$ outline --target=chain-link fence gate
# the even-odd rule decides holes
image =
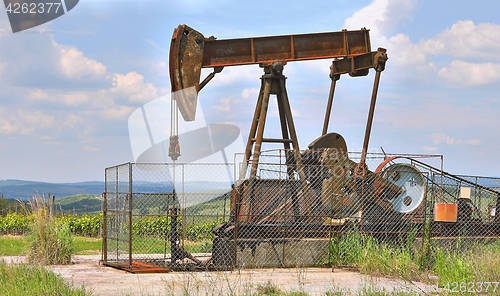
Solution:
[[[443,171],[442,156],[410,155],[399,156],[368,154],[363,174],[356,170],[362,154],[356,153],[342,154],[331,148],[319,151],[307,151],[301,156],[302,165],[298,166],[290,152],[280,150],[264,152],[261,156],[256,177],[250,179],[247,174],[237,177],[240,161],[230,165],[218,164],[124,164],[106,169],[106,190],[104,206],[104,264],[134,272],[159,271],[173,269],[196,270],[256,267],[287,267],[350,264],[353,243],[365,244],[374,241],[419,249],[422,253],[431,244],[455,246],[458,238],[464,247],[473,242],[498,239],[500,220],[498,214],[500,180],[494,178],[455,176]]]
[[[208,259],[212,250],[212,228],[229,219],[229,195],[234,174],[232,166],[217,164],[182,165],[158,164],[141,164],[127,163],[106,169],[106,188],[104,204],[103,243],[103,258],[106,265],[122,268],[131,271],[159,271],[174,267],[185,268],[196,265],[201,266],[203,259]],[[195,265],[187,264],[187,260]],[[196,258],[190,254],[197,254]]]

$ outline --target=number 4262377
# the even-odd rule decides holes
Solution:
[[[496,292],[500,282],[449,282],[442,288],[446,291],[453,293],[463,293],[467,292],[472,293],[476,292],[479,293],[483,292],[486,293]]]
[[[6,11],[11,14],[44,13],[55,13],[57,14],[60,7],[62,3],[9,3],[7,7],[6,6]]]

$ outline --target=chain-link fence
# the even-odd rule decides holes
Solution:
[[[497,239],[500,233],[500,220],[498,215],[500,179],[451,175],[443,171],[443,157],[432,155],[398,155],[368,154],[364,165],[360,165],[361,153],[342,154],[332,148],[319,151],[306,151],[299,158],[289,151],[280,150],[264,152],[260,157],[256,177],[250,178],[247,169],[239,175],[240,160],[237,155],[234,164],[126,164],[106,169],[106,189],[104,207],[104,263],[134,272],[175,269],[215,269],[255,267],[286,267],[348,264],[351,248],[341,247],[348,242],[368,243],[366,238],[389,244],[419,248],[433,244],[456,246],[456,240],[471,242]]]
[[[103,242],[105,264],[133,271],[147,268],[142,263],[165,268],[194,268],[206,265],[212,251],[213,236],[212,229],[216,226],[229,220],[230,191],[234,176],[234,167],[220,164],[138,164],[128,163],[106,169],[106,187],[104,207]]]

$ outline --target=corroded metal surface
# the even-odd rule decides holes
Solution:
[[[199,89],[199,83],[201,72],[201,63],[203,55],[204,38],[202,34],[185,25],[180,25],[173,34],[170,51],[169,63],[169,67],[171,83],[171,91],[175,93],[177,105],[185,121],[193,121],[195,117],[197,98],[197,93]]]
[[[370,52],[369,30],[364,29],[355,31],[348,31],[293,35],[246,38],[222,40],[206,40],[205,45],[203,61],[203,67],[228,66],[254,64],[269,64],[278,61],[282,62],[319,59],[332,58],[341,58],[362,55]]]
[[[197,93],[209,81],[226,66],[258,64],[262,66],[268,66],[276,62],[285,63],[295,61],[335,58],[332,67],[332,75],[348,74],[352,76],[364,76],[368,74],[369,69],[375,67],[381,50],[371,52],[369,30],[365,29],[361,30],[305,34],[258,37],[218,40],[213,37],[206,38],[199,32],[186,25],[180,25],[174,31],[171,43],[169,67],[172,87],[172,92],[177,92],[175,100],[185,121],[193,121],[196,111]],[[200,84],[201,68],[214,68],[214,72]],[[186,93],[179,91],[193,88],[193,90]]]

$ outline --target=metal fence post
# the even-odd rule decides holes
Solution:
[[[114,216],[115,222],[114,220],[116,227],[115,225],[116,232],[114,235],[116,236],[115,241],[116,249],[117,259],[118,261],[119,247],[118,241],[119,235],[119,228],[117,227],[118,223],[117,219],[121,219],[116,215],[122,215],[121,213],[117,214],[116,210],[118,209],[118,205],[119,181],[119,168],[118,166],[114,169],[116,170],[115,175],[115,199],[114,197],[115,203],[114,207],[115,211]]]
[[[183,203],[181,207],[182,223],[181,225],[182,229],[182,245],[184,248],[184,243],[186,239],[186,226],[187,222],[186,215],[186,204],[185,185],[185,164],[182,164],[181,168],[182,196]],[[194,220],[194,215],[193,218]]]
[[[102,230],[102,235],[101,233],[102,239],[102,259],[105,265],[106,263],[107,265],[107,238],[108,240],[107,231],[107,192],[108,184],[107,175],[106,173],[105,182],[105,190],[103,194],[103,205],[102,209],[103,213]]]
[[[233,249],[234,247],[233,256],[233,266],[237,268],[239,267],[238,264],[237,260],[238,260],[237,256],[238,246],[239,226],[240,212],[240,202],[241,198],[239,190],[240,188],[244,190],[243,186],[245,185],[241,184],[239,185],[241,186],[235,186],[234,192],[235,192],[234,202],[235,206],[234,221],[234,244]]]
[[[133,250],[132,241],[132,220],[133,222],[132,215],[132,210],[133,204],[132,200],[133,196],[133,191],[132,184],[133,178],[132,174],[133,174],[132,164],[128,162],[129,170],[129,194],[128,192],[129,198],[129,203],[128,208],[129,206],[129,212],[128,210],[129,217],[128,221],[129,223],[128,227],[129,237],[128,236],[129,244],[129,267],[131,271],[132,269],[132,254]]]

